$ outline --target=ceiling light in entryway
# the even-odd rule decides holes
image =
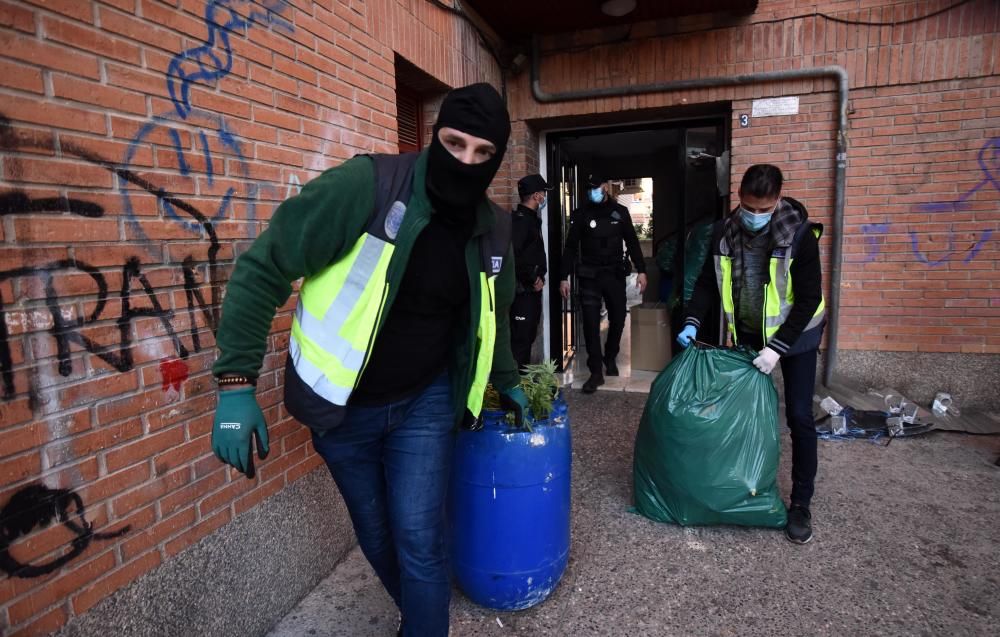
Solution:
[[[621,17],[626,15],[635,10],[637,4],[636,0],[607,0],[601,4],[601,11],[605,14],[614,17]]]

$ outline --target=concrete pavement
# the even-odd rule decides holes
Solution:
[[[1000,613],[1000,469],[992,464],[1000,450],[1000,438],[937,433],[880,447],[863,440],[820,443],[820,473],[813,505],[815,541],[802,547],[787,543],[780,531],[729,527],[685,528],[653,522],[630,512],[632,447],[646,395],[604,391],[587,397],[571,391],[570,400],[574,439],[572,544],[570,563],[561,583],[549,599],[534,608],[515,613],[500,613],[473,605],[456,590],[452,604],[452,636],[551,635],[558,636],[637,635],[995,635]],[[316,636],[387,637],[395,634],[396,610],[356,547],[336,570],[271,631],[271,637]],[[783,430],[782,463],[779,475],[783,495],[790,491],[790,441]]]

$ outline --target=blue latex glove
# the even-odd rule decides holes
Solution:
[[[516,386],[499,392],[501,407],[506,411],[513,411],[515,414],[517,425],[522,428],[528,415],[528,400],[521,386]]]
[[[694,340],[697,334],[697,328],[692,325],[687,325],[679,334],[676,340],[683,348],[687,348]]]
[[[240,389],[220,390],[212,432],[212,448],[217,458],[235,468],[251,479],[255,476],[252,446],[252,439],[256,438],[257,453],[261,460],[269,454],[269,442],[265,418],[256,400],[254,387]]]

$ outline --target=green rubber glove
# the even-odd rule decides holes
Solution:
[[[519,385],[513,387],[499,392],[501,407],[505,410],[514,412],[519,427],[523,427],[528,416],[528,400],[521,386]]]
[[[269,445],[267,428],[264,416],[256,400],[254,386],[242,389],[220,390],[212,432],[212,449],[216,456],[223,462],[232,466],[251,479],[255,477],[254,460],[251,445],[251,438],[255,437],[258,455],[262,460],[269,454]]]

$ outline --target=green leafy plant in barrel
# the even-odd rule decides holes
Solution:
[[[525,429],[532,430],[531,421],[547,419],[552,410],[553,401],[558,394],[559,384],[554,361],[550,360],[535,364],[525,365],[521,375],[520,384],[527,398],[531,418],[525,419]],[[485,392],[484,405],[487,409],[496,410],[502,410],[499,394],[492,385],[488,385]],[[507,413],[506,420],[513,427],[517,428],[514,413]]]

